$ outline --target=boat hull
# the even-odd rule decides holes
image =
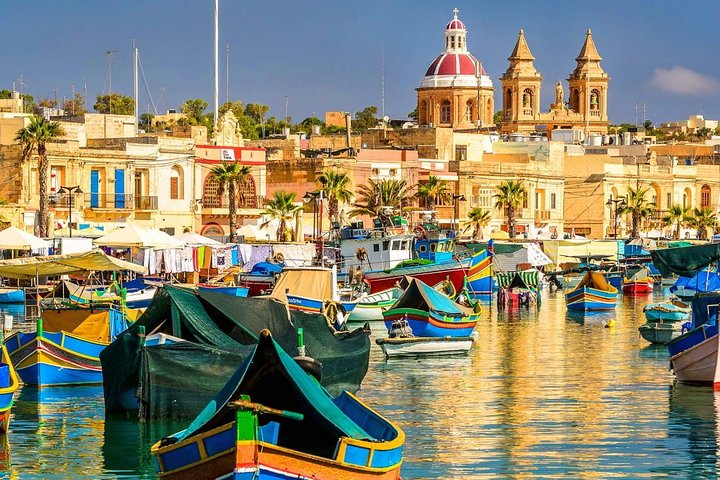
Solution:
[[[375,321],[379,321],[383,320],[382,312],[392,306],[403,291],[398,287],[394,287],[385,291],[363,297],[359,299],[356,306],[350,313],[348,317],[348,321],[356,322]]]
[[[478,321],[478,315],[473,315],[456,319],[444,319],[437,315],[430,312],[406,308],[391,309],[383,313],[386,328],[390,330],[394,321],[406,319],[415,337],[430,337],[434,338],[455,337],[467,337],[471,335]]]
[[[14,290],[6,290],[0,291],[0,304],[9,303],[25,303],[25,293],[23,289],[16,289]]]
[[[317,314],[322,313],[323,304],[323,300],[316,299],[285,293],[288,300],[288,309],[302,311],[309,313],[315,313]],[[347,302],[339,301],[335,303],[341,304],[345,310],[346,313],[351,313],[355,308],[358,302],[356,301]]]
[[[680,336],[682,332],[682,328],[680,324],[674,323],[651,322],[642,325],[638,328],[639,332],[643,339],[653,344],[662,345]]]
[[[414,277],[429,285],[434,285],[443,281],[448,280],[452,283],[456,291],[460,291],[462,289],[466,272],[464,265],[457,262],[449,263],[444,263],[416,266],[396,269],[389,272],[380,271],[374,272],[369,272],[364,275],[365,279],[370,285],[370,293],[375,293],[390,289],[400,282],[406,276]]]
[[[680,308],[672,304],[664,303],[648,304],[644,309],[644,313],[648,322],[675,322],[687,320],[690,314],[690,308]]]
[[[275,282],[275,276],[247,275],[242,275],[238,277],[240,286],[248,289],[248,296],[257,296],[262,295],[271,290]]]
[[[630,294],[634,294],[651,293],[653,290],[653,286],[652,282],[648,281],[640,281],[636,282],[627,282],[623,283],[622,288],[624,293]]]
[[[473,341],[473,337],[450,337],[440,338],[413,337],[409,338],[392,338],[376,339],[376,343],[380,346],[386,358],[426,356],[460,355],[465,354],[472,348]]]
[[[670,358],[672,368],[678,381],[686,383],[716,384],[720,382],[720,368],[718,368],[718,344],[720,335],[716,334],[715,335]]]
[[[241,297],[247,297],[249,293],[249,287],[227,286],[220,286],[198,285],[199,291],[204,292],[219,293],[232,296]]]
[[[616,307],[617,291],[614,292],[585,287],[581,287],[566,294],[567,309],[572,310],[581,311],[588,310],[611,310]]]
[[[14,399],[14,395],[19,386],[19,381],[8,354],[6,347],[0,343],[2,352],[0,364],[0,434],[8,431],[10,420],[10,414]]]
[[[62,332],[55,333],[44,333],[42,337],[38,337],[36,333],[17,333],[7,339],[5,343],[8,349],[10,359],[18,375],[25,384],[38,386],[102,384],[102,370],[99,358],[99,354],[107,344],[93,342]]]

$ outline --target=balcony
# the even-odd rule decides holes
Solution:
[[[84,195],[85,207],[92,209],[103,210],[132,210],[134,207],[133,198],[133,194],[118,194],[112,193],[108,194],[104,193],[86,193]]]
[[[237,199],[237,209],[261,209],[265,207],[266,203],[266,197],[257,195],[246,195]],[[203,209],[223,209],[227,210],[228,206],[228,199],[226,196],[220,197],[217,195],[203,195],[202,204]]]
[[[536,209],[534,213],[534,220],[536,224],[538,224],[549,221],[551,218],[551,210],[537,209]]]
[[[136,210],[158,210],[158,196],[140,196],[136,195],[134,198],[134,206]]]

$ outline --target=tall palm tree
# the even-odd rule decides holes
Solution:
[[[495,203],[495,208],[504,209],[508,220],[508,233],[510,238],[515,238],[515,211],[520,208],[527,192],[522,181],[514,180],[503,181],[497,188],[498,193],[494,195]]]
[[[294,192],[280,191],[276,191],[271,199],[267,203],[265,209],[262,214],[270,218],[261,224],[261,229],[270,224],[274,220],[279,220],[279,225],[277,231],[277,240],[284,241],[292,240],[292,227],[288,228],[287,223],[296,219],[298,213],[302,211],[303,207],[294,203],[296,195]]]
[[[693,208],[692,215],[688,220],[688,224],[697,229],[696,238],[700,240],[704,240],[707,239],[707,228],[715,228],[717,221],[716,214],[709,208],[706,207],[702,208]]]
[[[331,222],[340,222],[340,216],[339,203],[348,203],[352,200],[354,196],[352,192],[349,188],[351,183],[351,179],[345,172],[337,170],[325,170],[318,178],[324,198],[328,200],[328,216]]]
[[[24,162],[28,160],[34,148],[38,151],[39,203],[38,219],[39,223],[38,235],[45,238],[48,234],[48,224],[49,194],[47,186],[48,178],[48,164],[46,142],[57,139],[65,134],[61,126],[58,122],[51,122],[40,116],[33,116],[27,126],[19,130],[15,138],[22,146],[22,161]]]
[[[642,187],[638,186],[638,188],[628,187],[626,197],[626,201],[624,205],[618,207],[617,212],[621,214],[631,214],[631,238],[638,238],[642,220],[651,216],[655,211],[655,204],[646,200],[645,197],[649,190],[649,187]]]
[[[488,210],[476,207],[468,212],[468,222],[466,222],[465,231],[471,227],[473,228],[472,239],[476,240],[482,237],[483,229],[488,225],[492,218],[492,213]]]
[[[391,207],[395,209],[401,208],[404,203],[405,205],[409,189],[405,180],[384,179],[380,180],[370,179],[367,184],[360,185],[358,188],[358,199],[354,205],[355,208],[349,212],[350,216],[368,215],[374,217],[381,217],[383,213],[383,207]]]
[[[425,205],[428,210],[434,210],[436,201],[447,202],[451,199],[452,195],[449,183],[434,175],[430,175],[427,182],[418,185],[418,190],[415,196],[420,199],[424,200]]]
[[[690,208],[679,205],[673,205],[668,208],[667,214],[663,216],[662,221],[664,226],[675,226],[673,233],[673,239],[679,239],[682,226],[688,221]]]
[[[221,199],[227,189],[229,201],[228,204],[229,228],[229,241],[234,243],[236,236],[236,227],[237,207],[238,193],[246,183],[249,175],[251,167],[241,165],[237,160],[233,162],[223,161],[221,165],[214,167],[211,172],[212,177],[219,183],[218,195]]]

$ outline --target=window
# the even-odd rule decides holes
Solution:
[[[441,102],[440,113],[440,123],[451,123],[451,105],[449,100],[444,100]]]
[[[373,244],[373,251],[375,252],[379,252],[380,250],[380,245],[376,243],[377,244]]]
[[[528,209],[528,193],[526,190],[523,194],[522,208]]]
[[[526,88],[523,92],[523,107],[532,109],[534,106],[534,95],[532,89],[528,88]]]
[[[391,248],[393,251],[397,251],[401,250],[401,241],[397,240],[395,241],[393,241],[392,244]]]
[[[463,161],[467,160],[467,146],[465,145],[456,145],[455,150],[455,160],[458,161]]]
[[[219,190],[219,182],[210,174],[206,179],[204,184],[203,193],[202,203],[203,207],[210,208],[217,208],[222,206],[220,195],[218,194]]]
[[[436,243],[431,243],[430,246],[430,252],[433,253],[436,251],[437,245]]]
[[[711,188],[707,185],[703,185],[701,189],[701,208],[709,208],[711,204]]]
[[[387,251],[389,246],[389,241],[384,241],[383,244],[383,251]]]
[[[419,252],[422,253],[426,253],[427,251],[427,245],[423,244],[421,244],[419,248]]]
[[[556,199],[556,193],[551,193],[550,196],[550,209],[554,210],[557,208]]]
[[[184,193],[183,189],[184,179],[183,180],[184,173],[182,167],[176,165],[171,169],[170,174],[170,198],[176,200],[184,198]]]
[[[667,193],[666,198],[667,201],[666,206],[668,208],[672,206],[672,195],[671,193]]]
[[[600,94],[599,90],[595,89],[593,89],[590,94],[590,110],[599,110],[600,100]]]
[[[467,122],[471,122],[473,119],[473,102],[472,100],[468,100],[466,104],[466,108],[465,119]]]
[[[541,205],[541,202],[540,193],[536,191],[535,194],[535,200],[534,207],[537,209],[542,209],[543,205]]]
[[[455,36],[451,36],[451,48],[455,48]]]
[[[179,179],[176,177],[171,177],[170,180],[170,199],[179,199]]]
[[[490,208],[492,205],[493,189],[486,188],[482,188],[478,190],[478,198],[479,196],[478,206],[484,208]]]

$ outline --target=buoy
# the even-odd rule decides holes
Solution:
[[[605,328],[610,328],[615,326],[615,321],[613,318],[606,323]]]

